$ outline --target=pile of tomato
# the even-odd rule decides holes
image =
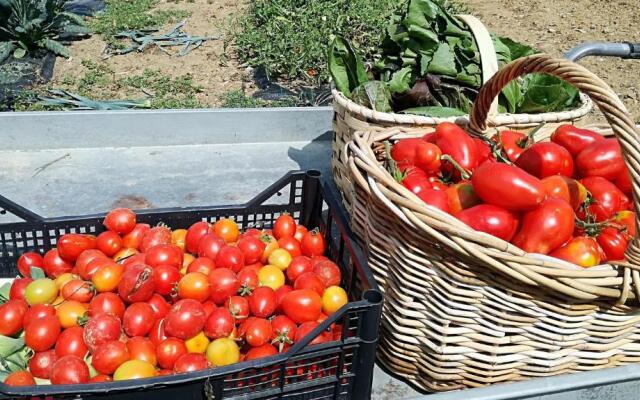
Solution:
[[[7,300],[0,306],[0,352],[3,357],[4,382],[10,385],[73,384],[142,378],[188,372],[276,355],[302,339],[348,302],[347,292],[340,287],[341,273],[337,265],[324,256],[326,248],[325,238],[316,230],[307,230],[286,213],[278,217],[271,230],[249,229],[242,234],[234,220],[223,219],[213,223],[197,222],[188,229],[172,230],[163,225],[155,226],[137,222],[135,213],[127,209],[115,209],[104,220],[106,230],[98,235],[68,234],[59,237],[56,247],[42,256],[34,252],[23,253],[16,264],[22,276],[12,282]],[[314,344],[341,339],[342,327],[334,324],[310,342]]]
[[[632,187],[618,139],[604,137],[595,132],[570,125],[563,125],[557,128],[548,141],[534,143],[532,134],[506,130],[498,132],[489,139],[471,135],[453,123],[441,123],[434,131],[421,137],[398,140],[390,149],[387,160],[390,171],[396,179],[426,203],[452,215],[473,228],[512,243],[529,253],[547,254],[586,268],[606,262],[623,259],[629,242],[636,234],[634,206],[631,200]]]

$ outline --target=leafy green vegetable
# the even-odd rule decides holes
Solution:
[[[456,108],[433,106],[427,106],[423,107],[418,107],[406,109],[400,112],[406,114],[411,114],[441,118],[453,117],[458,116],[462,116],[466,115],[465,113]]]
[[[328,62],[330,73],[337,88],[339,90],[347,96],[351,96],[351,91],[369,80],[362,61],[355,53],[348,41],[341,37],[337,36],[332,43],[329,49]]]
[[[14,353],[15,353],[23,348],[25,344],[24,339],[20,338],[13,338],[5,336],[0,335],[0,359],[5,359]]]
[[[353,92],[353,99],[360,104],[368,107],[376,111],[383,112],[388,112],[392,111],[390,104],[391,97],[391,93],[386,83],[379,81],[369,81],[358,87]]]
[[[389,88],[392,93],[405,93],[411,89],[412,73],[412,68],[406,67],[398,71],[393,74],[389,83]]]
[[[553,76],[545,74],[530,74],[525,77],[522,86],[522,98],[517,108],[518,112],[529,113],[537,113],[558,111],[573,108],[579,100],[579,93],[577,89],[565,82]]]
[[[11,282],[7,282],[0,286],[0,304],[9,300],[10,296]]]

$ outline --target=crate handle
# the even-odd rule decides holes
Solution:
[[[5,211],[0,213],[5,214],[7,211],[16,216],[28,222],[40,222],[45,221],[43,217],[25,208],[10,200],[5,197],[0,195],[0,210]]]

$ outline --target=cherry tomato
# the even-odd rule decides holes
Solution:
[[[624,160],[621,153],[621,149],[618,140],[614,138],[610,138],[595,142],[587,146],[577,155],[576,160],[577,171],[581,176],[586,177],[596,176],[611,180],[616,179],[623,171],[625,167]]]
[[[246,318],[249,316],[250,310],[249,302],[246,297],[238,296],[230,296],[225,302],[225,307],[231,314],[236,320],[241,320]]]
[[[92,354],[92,365],[98,373],[108,375],[114,373],[118,368],[121,365],[129,359],[129,354],[125,343],[118,341],[111,341],[97,347],[97,348]]]
[[[200,332],[195,336],[185,341],[185,345],[189,353],[197,353],[204,354],[210,342],[204,332]]]
[[[157,374],[156,370],[154,366],[148,362],[139,360],[130,360],[123,363],[115,372],[113,376],[113,380],[115,381],[155,377]]]
[[[237,292],[244,296],[250,294],[259,284],[258,272],[261,267],[256,269],[252,267],[245,267],[240,270],[237,276],[241,286]]]
[[[188,231],[185,229],[177,229],[172,231],[172,241],[171,243],[179,248],[184,252],[186,244],[186,236]]]
[[[171,244],[172,239],[171,235],[171,231],[167,227],[163,226],[155,226],[146,231],[143,236],[139,248],[141,252],[146,253],[152,248],[159,245],[164,244],[172,245]]]
[[[302,225],[297,225],[295,235],[294,233],[294,237],[298,242],[302,242],[301,241],[304,236],[308,231],[306,227]]]
[[[326,250],[326,245],[325,240],[321,233],[315,230],[307,232],[303,238],[301,242],[301,247],[303,255],[310,257],[322,255]]]
[[[277,239],[288,237],[293,237],[295,234],[297,225],[293,217],[289,214],[286,213],[279,216],[276,220],[273,227],[273,236]]]
[[[31,278],[16,278],[11,285],[9,294],[9,298],[13,300],[25,300],[26,289],[34,280]]]
[[[286,250],[282,248],[277,248],[272,251],[268,258],[268,264],[276,266],[283,271],[287,269],[292,260],[291,254]]]
[[[151,298],[147,303],[152,309],[155,319],[159,319],[164,318],[169,311],[171,306],[165,299],[165,298],[160,295],[156,293]]]
[[[231,270],[226,268],[217,268],[211,272],[208,278],[211,286],[210,295],[211,300],[217,305],[223,305],[227,298],[238,293],[241,285],[239,280],[235,273]]]
[[[180,273],[178,269],[172,266],[166,265],[160,265],[153,269],[152,273],[154,284],[154,288],[155,292],[164,295],[168,295],[172,293],[175,289],[177,285],[181,278]]]
[[[29,308],[26,302],[22,300],[10,300],[5,303],[0,305],[0,335],[7,336],[12,336],[22,330],[24,318]]]
[[[81,358],[71,355],[70,355],[59,358],[55,363],[50,378],[51,383],[55,385],[62,384],[78,384],[88,382],[89,378],[89,369],[86,363]]]
[[[194,272],[198,272],[208,276],[212,270],[216,268],[214,261],[206,257],[199,257],[191,263],[187,269],[187,273]]]
[[[256,262],[260,261],[266,245],[255,236],[243,236],[238,242],[237,247],[243,253],[244,257],[244,262],[248,264],[252,264]]]
[[[267,357],[272,356],[278,354],[278,350],[271,344],[267,343],[257,347],[253,347],[247,352],[245,356],[244,361],[248,361]]]
[[[294,342],[296,343],[301,341],[307,336],[315,329],[319,326],[319,323],[315,321],[309,321],[301,324],[298,328],[296,334],[294,338]],[[311,345],[329,342],[332,340],[332,336],[331,332],[323,331],[308,344]]]
[[[126,345],[127,349],[130,359],[134,360],[138,360],[147,362],[154,366],[157,364],[156,348],[154,344],[148,339],[143,337],[133,337],[127,341]]]
[[[146,336],[151,329],[156,318],[152,308],[148,303],[138,302],[130,305],[125,311],[123,319],[123,328],[125,333],[130,337],[137,336]]]
[[[297,326],[295,322],[288,317],[284,315],[279,315],[271,320],[272,330],[271,342],[278,345],[280,352],[287,345],[292,345],[297,331]]]
[[[165,331],[167,335],[181,339],[187,339],[194,336],[203,329],[206,321],[206,316],[202,304],[195,300],[191,299],[183,299],[175,303],[165,318]]]
[[[264,318],[268,318],[275,312],[276,304],[275,291],[270,287],[266,286],[262,286],[255,289],[248,297],[248,301],[251,314],[257,317]]]
[[[136,217],[135,213],[131,210],[127,208],[118,208],[109,212],[106,216],[103,222],[104,226],[109,230],[115,232],[115,233],[124,235],[129,233],[135,228],[136,224]]]
[[[85,315],[87,311],[87,307],[83,304],[73,300],[65,301],[57,307],[56,314],[59,320],[60,324],[62,328],[68,328],[79,325],[79,319]]]
[[[57,360],[56,352],[53,350],[47,350],[49,351],[39,352],[35,353],[28,363],[28,368],[32,375],[37,378],[44,379],[49,379],[51,374],[53,370],[54,365]]]
[[[515,162],[525,150],[530,143],[528,136],[521,132],[509,130],[504,130],[494,135],[491,139],[502,146],[502,149],[511,162]]]
[[[292,236],[288,236],[278,240],[278,248],[285,250],[289,253],[291,257],[296,257],[301,255],[302,253],[300,242]]]
[[[58,255],[64,260],[70,263],[74,262],[84,250],[95,249],[96,245],[96,239],[94,236],[82,234],[65,234],[58,239],[57,244]]]
[[[73,269],[73,265],[63,259],[59,254],[58,249],[53,249],[48,251],[45,255],[43,259],[43,268],[46,275],[52,278],[56,278],[61,275],[69,272]]]
[[[227,243],[232,243],[237,242],[240,234],[239,229],[237,225],[234,220],[228,219],[222,219],[217,221],[213,225],[213,229],[214,233],[224,240]]]
[[[122,333],[122,327],[120,319],[113,315],[104,313],[91,316],[84,327],[84,339],[85,343],[92,352],[99,346],[111,341],[118,340]]]
[[[94,295],[95,291],[91,282],[87,282],[79,279],[73,279],[65,284],[62,288],[60,293],[64,299],[77,301],[81,303],[86,303],[90,302]]]
[[[178,296],[183,299],[193,299],[202,302],[206,301],[211,295],[211,286],[207,276],[198,272],[191,272],[184,276],[178,283]]]
[[[346,291],[342,288],[338,286],[329,286],[324,292],[322,296],[322,306],[323,312],[329,316],[333,314],[343,306],[348,303],[348,297]]]
[[[142,240],[147,231],[151,229],[149,224],[142,223],[138,223],[132,230],[123,237],[123,247],[125,248],[140,249],[141,243],[142,245]]]
[[[61,293],[63,286],[64,286],[69,282],[75,279],[78,279],[78,276],[71,273],[66,273],[62,275],[61,275],[54,280],[55,283],[60,292]]]
[[[323,260],[313,265],[313,271],[323,282],[325,287],[339,285],[341,280],[341,272],[339,267],[333,262],[329,260]]]
[[[115,255],[123,246],[123,241],[121,237],[116,233],[112,231],[105,231],[98,235],[96,239],[96,248],[105,254],[106,256],[111,257]]]
[[[55,344],[55,355],[56,359],[69,355],[73,355],[80,358],[84,358],[88,352],[88,348],[84,341],[84,329],[78,326],[74,326],[66,329],[60,334]]]
[[[485,162],[474,171],[472,178],[472,183],[476,193],[486,203],[502,207],[511,210],[526,210],[533,209],[545,199],[545,191],[544,186],[540,180],[517,167],[501,163]]]
[[[419,138],[408,138],[399,140],[395,143],[391,149],[390,156],[397,162],[399,166],[414,166],[428,173],[438,172],[440,170],[441,162],[440,158],[442,153],[439,147],[431,143],[429,143]]]
[[[235,319],[227,308],[220,307],[213,311],[206,321],[204,328],[204,332],[206,336],[212,339],[215,339],[223,337],[229,337],[233,331],[235,324]]]
[[[240,358],[240,350],[235,341],[229,338],[219,338],[210,343],[207,349],[206,356],[209,362],[214,366],[223,366],[233,364],[239,362]]]
[[[268,258],[272,251],[279,247],[277,240],[272,236],[268,234],[264,234],[259,238],[265,245],[265,247],[260,261],[264,264],[268,263]]]
[[[33,281],[28,284],[25,289],[24,297],[29,305],[42,304],[52,304],[58,295],[58,289],[53,280],[46,278],[41,278]]]
[[[155,289],[154,280],[152,274],[152,269],[150,266],[142,264],[132,266],[125,271],[118,286],[118,292],[121,297],[126,303],[143,302],[148,301],[153,294]]]
[[[43,269],[43,264],[44,260],[42,256],[38,253],[34,252],[25,252],[18,258],[17,265],[18,270],[23,277],[31,278],[31,267]]]
[[[39,319],[47,316],[51,316],[56,317],[56,310],[54,306],[50,305],[42,304],[37,304],[39,305],[34,305],[29,308],[25,314],[23,320],[23,327],[26,327],[28,323],[36,319]]]
[[[215,260],[215,264],[217,268],[227,268],[231,270],[236,273],[245,265],[244,254],[239,248],[230,246],[223,246],[217,254]]]
[[[433,189],[433,185],[429,182],[428,177],[422,170],[415,168],[409,168],[401,181],[402,185],[408,189],[424,202],[445,212],[449,212],[449,202],[447,194],[443,191]],[[302,250],[304,255],[315,255],[313,254],[305,253],[304,245],[304,241],[308,234],[303,237]]]
[[[124,273],[124,267],[121,265],[114,262],[110,262],[98,268],[91,278],[91,280],[97,292],[110,292],[115,290],[118,286]]]
[[[590,193],[594,202],[585,209],[587,213],[595,217],[596,222],[604,221],[612,217],[615,213],[624,209],[625,205],[629,203],[628,199],[614,184],[603,178],[599,177],[589,177],[581,180],[580,182]]]
[[[593,143],[604,140],[603,136],[593,131],[585,129],[581,129],[569,124],[566,124],[559,126],[551,136],[551,141],[560,145],[567,149],[573,157],[574,156],[578,155],[584,148]]]
[[[212,232],[211,227],[209,223],[204,221],[199,221],[201,222],[194,223],[187,231],[185,239],[185,249],[190,253],[194,254],[198,253],[199,249],[199,244],[202,237]]]
[[[47,316],[31,321],[30,321],[24,330],[24,338],[25,344],[36,352],[49,350],[54,346],[60,334],[61,327],[57,317],[51,316]]]
[[[94,249],[90,249],[82,252],[76,261],[76,272],[83,280],[91,280],[93,274],[101,267],[114,261],[106,256],[100,250]]]
[[[303,273],[307,272],[311,272],[313,269],[310,258],[305,256],[298,256],[293,258],[286,271],[286,275],[289,280],[293,282],[297,277]]]
[[[543,179],[541,181],[544,186],[547,197],[554,198],[558,198],[564,200],[570,204],[574,210],[576,209],[587,199],[588,193],[585,187],[579,182],[571,178],[558,175],[550,176]]]
[[[123,318],[125,311],[125,305],[121,298],[114,293],[100,293],[89,303],[89,316],[96,316],[103,313],[110,314],[121,320]]]
[[[628,239],[623,232],[611,227],[605,227],[597,237],[597,242],[605,253],[607,260],[614,261],[623,260],[628,244]]]
[[[561,146],[552,142],[542,142],[534,144],[522,153],[515,164],[532,175],[541,179],[553,175],[561,175],[571,177],[574,171],[574,164],[573,159],[568,150]]]
[[[272,329],[271,325],[269,321],[263,318],[255,318],[247,322],[245,334],[245,339],[248,344],[254,347],[260,346],[266,343],[269,343],[272,333]]]
[[[569,204],[565,201],[560,199],[551,198],[546,200],[535,209],[526,213],[523,218],[521,228],[513,240],[513,244],[527,252],[534,253],[547,254],[559,247],[570,239],[574,230],[574,215],[573,210]]]
[[[187,353],[187,349],[182,339],[168,338],[159,343],[156,348],[156,353],[158,364],[161,367],[167,369],[173,369],[176,362],[180,357]]]
[[[305,289],[309,289],[314,291],[321,296],[325,289],[325,285],[323,280],[314,272],[306,272],[308,273],[301,274],[295,281],[293,286],[295,290]]]
[[[206,357],[203,354],[193,353],[183,355],[178,359],[174,365],[174,372],[179,373],[192,372],[209,368],[209,363]]]
[[[481,204],[459,212],[454,216],[475,230],[487,233],[506,241],[510,241],[516,233],[519,225],[519,220],[518,215],[504,208],[487,204]]]
[[[9,386],[32,386],[36,384],[35,380],[30,372],[22,370],[23,371],[16,371],[11,373],[5,378],[4,383]]]
[[[197,252],[199,257],[205,257],[210,259],[215,260],[218,253],[225,245],[224,240],[214,233],[210,233],[203,236],[200,240]]]
[[[275,314],[281,314],[283,313],[282,306],[282,301],[285,295],[292,291],[293,287],[289,285],[284,285],[280,287],[275,291],[275,299],[276,305]]]
[[[165,319],[160,319],[155,321],[149,334],[149,338],[155,347],[161,342],[167,338],[164,327],[165,327]]]
[[[169,265],[178,268],[182,268],[183,256],[183,252],[179,247],[172,244],[160,244],[149,249],[145,254],[145,263],[152,267],[156,267],[160,265]]]
[[[275,290],[282,286],[285,282],[285,278],[284,274],[281,269],[275,266],[271,265],[267,265],[259,269],[258,274],[258,278],[261,286],[267,286]]]
[[[321,312],[322,306],[322,301],[320,295],[315,291],[307,289],[303,289],[301,290],[295,290],[287,294],[282,301],[282,306],[283,310],[287,316],[297,323],[302,323],[310,321],[316,321]]]

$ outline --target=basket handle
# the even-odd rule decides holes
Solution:
[[[469,129],[480,135],[487,129],[487,119],[492,102],[507,84],[518,77],[533,73],[546,73],[557,77],[571,84],[586,94],[596,103],[611,127],[615,136],[619,140],[632,183],[634,202],[638,210],[640,197],[640,131],[629,115],[627,109],[612,89],[603,81],[594,74],[580,65],[567,60],[554,58],[543,54],[536,54],[516,60],[506,66],[492,77],[480,90],[471,111]],[[637,237],[629,246],[627,253],[627,259],[631,264],[640,265],[640,243]],[[636,212],[636,223],[640,225],[640,220]]]

